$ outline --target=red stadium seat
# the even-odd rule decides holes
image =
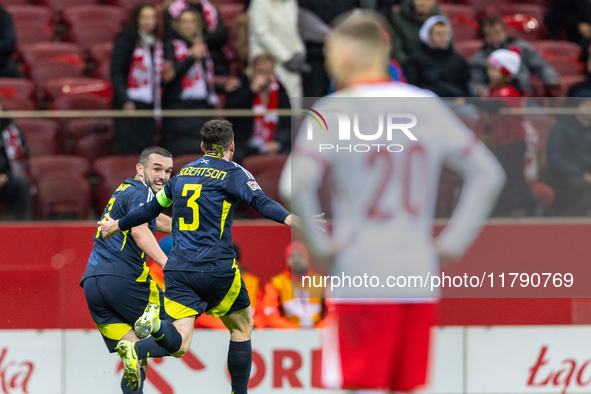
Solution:
[[[470,41],[478,39],[478,29],[470,24],[462,23],[456,23],[452,24],[453,34],[454,41],[457,43],[463,41]]]
[[[49,81],[55,79],[73,77],[81,77],[83,74],[83,69],[79,66],[71,63],[51,60],[44,60],[46,61],[41,61],[32,67],[30,73],[33,81],[38,88],[42,87]]]
[[[14,24],[18,24],[24,22],[37,22],[42,23],[49,26],[52,22],[52,12],[50,8],[41,6],[27,5],[13,5],[5,8],[11,14]]]
[[[557,58],[570,58],[575,60],[579,60],[581,54],[581,50],[580,46],[574,43],[564,41],[543,40],[539,41],[535,41],[531,43],[534,47],[542,56],[548,60],[551,60]]]
[[[34,136],[35,134],[42,135],[55,139],[58,134],[58,123],[55,121],[50,119],[28,118],[20,118],[15,121],[18,129],[25,135],[25,139]]]
[[[506,29],[507,35],[513,38],[526,40],[527,41],[534,41],[547,39],[550,36],[547,30],[544,26],[538,25],[533,29],[526,28],[522,26],[518,28],[509,27],[509,25],[506,25]]]
[[[110,63],[111,59],[111,56],[113,48],[113,42],[109,43],[103,43],[94,45],[90,48],[89,53],[90,60],[99,65],[105,63]]]
[[[71,28],[80,25],[101,23],[104,22],[110,25],[114,24],[122,27],[127,18],[125,10],[119,7],[104,5],[79,5],[65,8],[62,13],[64,20]]]
[[[113,192],[121,182],[130,177],[134,177],[136,173],[135,166],[139,159],[137,155],[130,155],[128,156],[113,156],[97,159],[94,163],[93,168],[94,172],[98,174],[100,179],[100,183],[95,190],[95,211],[102,212]]]
[[[105,2],[106,4],[120,7],[124,9],[128,12],[132,11],[137,4],[144,1],[145,0],[106,0]],[[152,4],[156,6],[160,5],[161,1],[157,0],[148,0],[147,2]]]
[[[105,62],[101,64],[91,72],[91,77],[96,78],[103,80],[110,80],[110,62]]]
[[[47,82],[44,87],[44,91],[46,95],[50,100],[54,100],[63,95],[72,94],[91,94],[103,97],[110,97],[112,94],[112,87],[110,83],[94,78],[86,78],[71,78],[53,79]]]
[[[274,170],[276,168],[282,169],[287,159],[288,155],[282,154],[281,155],[267,156],[261,155],[249,156],[243,160],[243,167],[249,171],[255,178],[260,174],[265,172]]]
[[[476,9],[469,5],[461,4],[440,4],[439,7],[440,11],[448,17],[453,24],[459,17],[464,17],[473,20],[477,20],[478,16],[478,13]]]
[[[77,141],[89,135],[100,132],[100,134],[109,133],[113,133],[113,123],[112,119],[106,118],[79,118],[75,119],[70,119],[68,123],[67,132],[68,138]]]
[[[234,26],[235,19],[240,13],[244,12],[244,4],[230,3],[228,4],[221,4],[217,7],[220,18],[222,19],[225,25],[229,27]]]
[[[81,46],[85,51],[89,51],[91,47],[97,44],[108,43],[112,43],[120,29],[120,24],[115,22],[110,23],[103,21],[99,22],[85,23],[76,25],[61,38],[66,42],[72,42]]]
[[[465,61],[469,61],[475,53],[483,47],[483,42],[480,40],[471,40],[469,41],[462,41],[455,44],[455,50],[467,60]]]
[[[2,107],[6,110],[14,111],[21,110],[33,110],[38,109],[36,105],[31,99],[27,99],[16,97],[11,98],[2,98]]]
[[[97,159],[108,156],[112,153],[113,145],[113,133],[101,133],[99,134],[90,134],[80,139],[76,144],[73,151],[74,155],[83,157],[93,164]]]
[[[29,100],[34,100],[35,96],[35,86],[31,81],[19,78],[0,78],[0,95],[3,99],[16,98],[24,99]]]
[[[584,67],[581,62],[575,62],[568,59],[564,60],[565,59],[556,59],[554,60],[548,60],[549,63],[561,77],[568,76],[572,76],[583,75]]]
[[[2,0],[1,4],[3,7],[7,7],[17,5],[28,5],[28,0]]]
[[[73,177],[69,175],[51,174],[38,179],[36,184],[37,190],[36,200],[38,217],[43,220],[54,219],[70,219],[85,220],[88,216],[90,205],[90,186],[87,180],[81,177]]]
[[[469,5],[471,6],[479,13],[483,12],[487,6],[489,6],[491,2],[490,0],[457,0],[456,3],[461,4]]]
[[[30,161],[32,175],[36,180],[46,176],[55,174],[62,175],[67,175],[75,177],[87,177],[90,167],[88,160],[82,157],[62,155],[53,155],[51,156],[44,156],[32,158]]]
[[[172,175],[174,175],[179,172],[182,167],[192,162],[197,160],[203,156],[203,154],[194,154],[192,155],[185,155],[177,156],[173,158],[173,171]]]
[[[69,7],[83,5],[93,5],[98,4],[99,0],[35,0],[35,4],[44,5],[50,7],[53,11],[57,13],[61,13],[65,9]]]
[[[27,132],[24,129],[18,128],[23,132],[29,153],[30,158],[51,155],[56,155],[60,153],[60,148],[57,139],[57,130],[52,133],[45,130],[31,130]]]
[[[78,58],[79,62],[83,64],[82,59],[82,49],[78,45],[71,43],[50,42],[46,43],[41,43],[24,46],[21,48],[21,52],[25,61],[29,65],[36,65],[40,60],[44,60],[57,58],[61,59],[68,58]]]
[[[17,51],[22,52],[22,46],[26,45],[49,42],[53,41],[54,35],[53,30],[46,24],[39,22],[31,21],[22,22],[14,25],[17,39]]]
[[[524,15],[528,15],[533,17],[537,19],[540,24],[544,24],[545,17],[546,13],[546,8],[535,4],[502,3],[488,6],[485,12],[487,16],[497,16]]]
[[[64,95],[56,99],[52,104],[51,108],[55,110],[105,110],[110,109],[110,102],[107,98],[99,97],[95,95],[87,94],[80,94],[78,95]]]
[[[569,89],[574,85],[578,83],[582,82],[586,79],[584,75],[578,75],[576,76],[566,76],[561,78],[562,86],[560,90],[556,92],[552,92],[554,97],[566,97]]]

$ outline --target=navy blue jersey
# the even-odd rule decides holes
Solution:
[[[146,257],[144,252],[138,247],[129,230],[117,234],[107,240],[102,237],[98,228],[95,237],[93,247],[82,281],[87,277],[101,275],[114,275],[141,281],[146,281],[149,271],[146,265]],[[152,190],[139,180],[128,178],[116,189],[103,213],[101,221],[108,212],[111,217],[117,218],[121,217],[145,204],[155,198]],[[156,230],[156,218],[147,223],[153,234]]]
[[[252,175],[239,164],[210,155],[205,155],[200,159],[185,166],[176,174],[156,196],[161,206],[173,206],[172,233],[174,244],[164,270],[178,270],[199,272],[231,268],[235,255],[231,231],[234,210],[240,199],[250,203],[255,196],[264,194]]]

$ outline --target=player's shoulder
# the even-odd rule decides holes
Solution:
[[[147,195],[149,189],[142,181],[132,178],[128,178],[119,185],[115,191],[115,193],[119,193],[121,195],[131,195],[137,193],[142,193]]]
[[[228,172],[231,172],[236,176],[249,178],[248,179],[254,180],[254,176],[247,169],[241,165],[235,162],[231,161],[227,161],[227,164]]]

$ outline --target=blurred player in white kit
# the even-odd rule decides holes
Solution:
[[[388,275],[421,276],[439,274],[439,261],[457,258],[467,250],[494,206],[505,180],[503,170],[490,152],[433,93],[393,81],[387,73],[388,49],[387,38],[371,14],[345,20],[330,33],[325,48],[328,72],[342,85],[340,92],[315,102],[313,111],[324,116],[328,130],[315,129],[313,134],[305,120],[297,137],[294,149],[281,181],[282,194],[291,200],[293,210],[302,218],[302,229],[309,246],[316,256],[331,263],[331,276],[376,276],[381,281],[379,286],[341,286],[333,290],[334,318],[323,333],[322,383],[325,387],[353,390],[385,390],[389,392],[418,392],[425,389],[430,348],[430,330],[437,322],[437,303],[440,293],[427,287],[382,287]],[[346,113],[359,112],[359,118],[370,119],[369,130],[360,130],[364,135],[375,134],[378,116],[391,112],[415,115],[417,122],[410,131],[416,141],[400,130],[394,130],[388,138],[385,131],[378,140],[360,141],[371,146],[368,152],[331,148],[355,143],[354,139],[347,141],[339,140],[337,117],[334,108]],[[463,188],[457,208],[442,233],[433,241],[433,222],[439,177],[443,164],[463,177]],[[328,170],[333,218],[332,233],[319,231],[314,216],[322,211],[317,192]],[[343,101],[345,108],[334,106],[341,97],[351,97],[351,105]],[[391,144],[404,147],[400,152],[389,152],[385,147]]]

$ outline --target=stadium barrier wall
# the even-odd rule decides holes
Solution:
[[[72,223],[0,224],[0,272],[2,276],[0,329],[94,329],[79,283],[84,271],[96,230],[95,223],[77,222]],[[497,221],[488,225],[464,259],[443,269],[451,275],[461,275],[466,269],[488,271],[509,271],[523,261],[560,271],[562,261],[589,267],[588,258],[591,254],[591,243],[587,240],[591,230],[591,220],[562,221],[548,220],[544,221]],[[591,323],[591,307],[589,301],[566,298],[443,298],[440,304],[440,325],[490,325]],[[233,230],[234,239],[242,248],[243,262],[263,283],[285,268],[284,253],[285,247],[290,241],[290,228],[265,221],[237,221]],[[575,281],[583,282],[585,279],[575,277]]]
[[[436,329],[433,361],[430,372],[432,377],[430,392],[434,394],[518,394],[589,393],[591,389],[591,326],[568,326],[506,327],[452,327]],[[0,330],[0,394],[63,394],[94,393],[99,394],[119,392],[122,364],[116,355],[108,353],[97,330]],[[317,330],[304,330],[290,331],[265,329],[253,333],[253,367],[250,384],[250,393],[299,393],[303,394],[344,393],[344,391],[320,389],[321,363],[321,332]],[[229,335],[223,331],[201,330],[196,332],[190,352],[181,359],[168,358],[151,360],[144,394],[210,393],[222,393],[231,391],[226,365]]]

